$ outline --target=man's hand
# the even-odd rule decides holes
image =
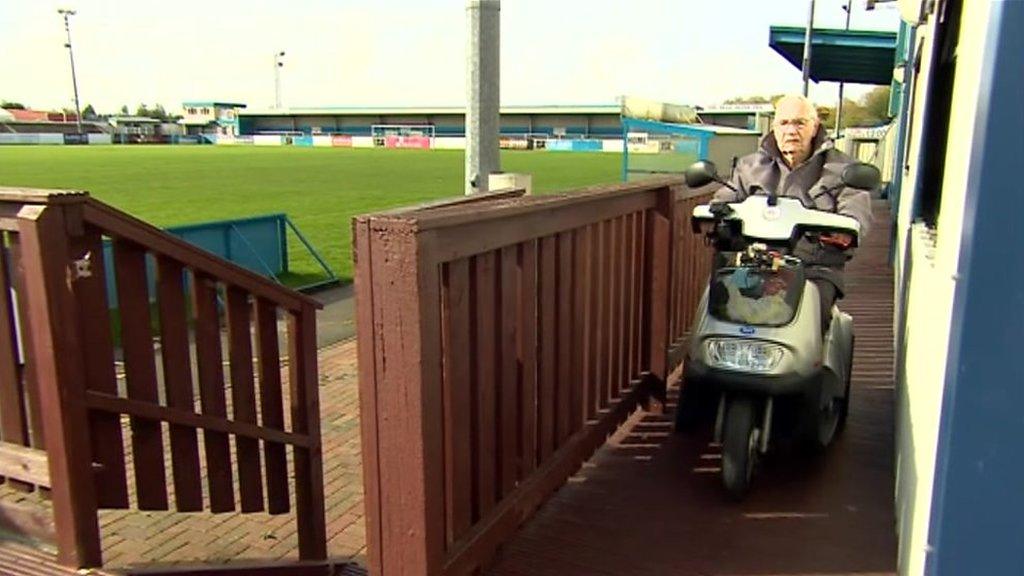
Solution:
[[[831,233],[827,233],[821,234],[820,239],[821,243],[832,245],[844,249],[848,248],[853,243],[854,237],[850,234],[842,232],[835,232]]]
[[[734,211],[727,202],[713,200],[709,205],[709,210],[715,217],[723,217],[730,214]]]

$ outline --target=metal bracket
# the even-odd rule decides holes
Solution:
[[[70,269],[70,275],[72,280],[75,280],[92,277],[92,270],[91,251],[86,253],[83,257],[72,261]]]

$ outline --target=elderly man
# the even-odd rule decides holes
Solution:
[[[740,159],[732,176],[731,183],[735,191],[724,186],[715,193],[712,202],[737,202],[752,194],[765,194],[774,190],[778,196],[798,198],[808,207],[850,216],[860,222],[861,240],[866,234],[871,222],[871,200],[869,191],[845,187],[829,193],[841,180],[842,170],[854,160],[834,148],[819,120],[816,108],[805,96],[784,96],[776,105],[772,132],[761,140],[759,150]],[[821,298],[822,335],[826,332],[831,320],[831,310],[836,298],[844,293],[843,269],[848,256],[845,250],[853,240],[848,234],[823,235],[815,239],[805,238],[799,241],[793,253],[807,264],[807,277],[817,285]]]

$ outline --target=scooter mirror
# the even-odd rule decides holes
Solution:
[[[880,185],[881,175],[879,170],[875,165],[860,162],[856,162],[847,166],[843,171],[841,175],[841,179],[846,186],[866,190],[874,190]]]
[[[713,162],[706,160],[701,160],[690,165],[685,172],[685,180],[687,185],[691,188],[699,188],[718,180],[717,169]]]

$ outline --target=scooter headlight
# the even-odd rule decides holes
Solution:
[[[778,345],[759,341],[727,338],[728,339],[710,339],[706,341],[707,356],[711,365],[715,367],[735,370],[759,372],[767,372],[777,368],[784,355],[784,348]]]

